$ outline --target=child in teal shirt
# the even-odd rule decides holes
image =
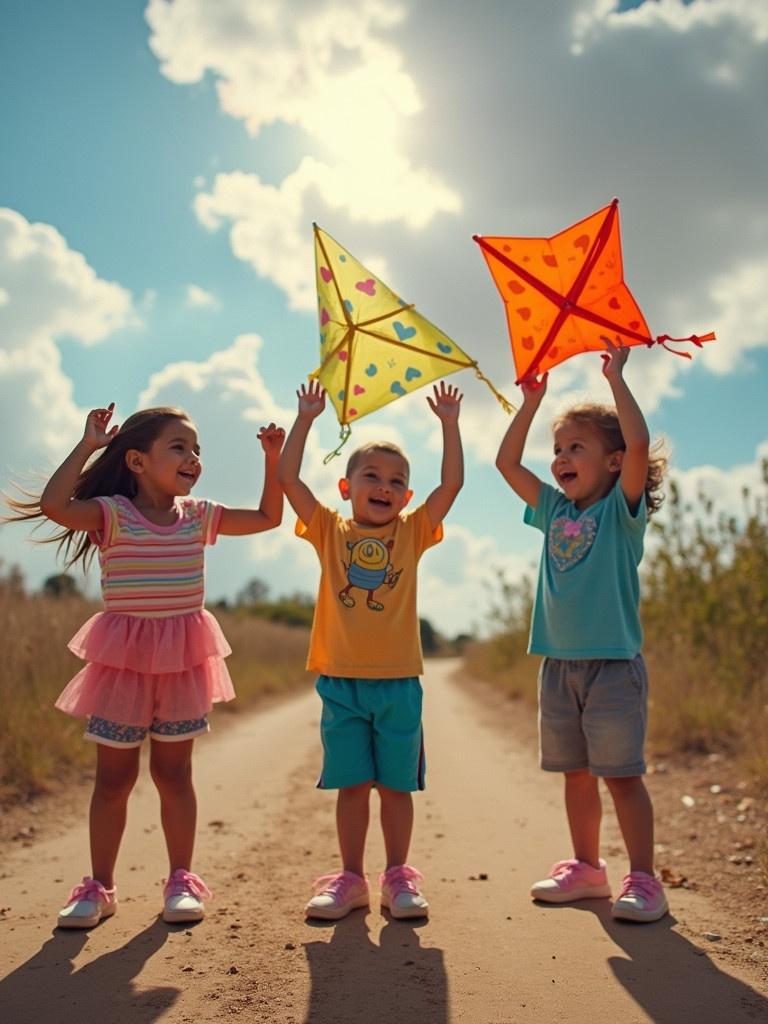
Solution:
[[[603,371],[614,395],[615,408],[593,405],[571,408],[555,423],[552,471],[559,488],[546,484],[521,464],[527,434],[546,390],[546,377],[522,382],[523,404],[502,441],[496,464],[506,481],[526,503],[524,520],[545,534],[528,651],[544,655],[539,678],[541,767],[564,773],[566,810],[573,844],[573,857],[556,863],[546,878],[532,885],[533,898],[554,904],[610,895],[605,863],[599,856],[601,809],[598,779],[603,777],[613,800],[631,864],[612,908],[613,917],[641,921],[655,921],[668,912],[664,891],[653,870],[653,808],[642,777],[646,769],[643,754],[647,716],[647,679],[641,649],[638,570],[648,515],[657,510],[665,459],[649,457],[649,434],[642,414],[622,375],[629,350],[607,340]]]

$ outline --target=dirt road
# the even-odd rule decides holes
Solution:
[[[145,772],[133,797],[118,873],[121,903],[117,916],[87,933],[56,932],[51,926],[63,893],[86,870],[88,845],[83,813],[60,838],[45,838],[26,849],[15,844],[0,871],[0,1020],[5,1024],[132,1024],[231,1021],[307,1024],[450,1024],[615,1024],[753,1024],[768,1021],[768,1002],[756,979],[717,961],[717,949],[703,934],[718,929],[718,912],[695,893],[677,889],[669,895],[674,915],[651,926],[613,923],[605,900],[549,909],[530,902],[528,883],[569,850],[556,778],[539,772],[528,749],[517,746],[494,712],[451,678],[456,662],[430,662],[425,676],[428,789],[417,798],[417,825],[412,861],[424,871],[433,917],[425,924],[393,922],[375,905],[335,924],[306,924],[301,911],[313,877],[336,867],[332,795],[312,788],[319,764],[318,700],[312,692],[243,719],[198,743],[196,771],[201,813],[196,866],[216,892],[206,921],[194,927],[170,927],[159,921],[160,879],[166,869],[155,794]],[[382,844],[374,831],[368,870],[375,880],[382,863]],[[615,885],[624,865],[618,856],[610,876]]]

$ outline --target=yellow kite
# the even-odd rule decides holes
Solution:
[[[400,298],[315,223],[314,232],[322,365],[310,376],[319,378],[337,412],[341,428],[341,445],[349,438],[351,422],[439,378],[465,368],[472,368],[480,379],[486,382],[506,411],[511,413],[512,407],[481,373],[476,363],[456,343]]]

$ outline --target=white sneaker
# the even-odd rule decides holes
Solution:
[[[369,906],[369,888],[367,879],[349,871],[343,871],[320,877],[314,882],[315,894],[305,906],[305,915],[309,918],[324,920],[339,920],[355,909]]]
[[[203,919],[205,915],[203,897],[211,899],[213,895],[201,878],[197,875],[185,869],[177,869],[165,883],[164,890],[164,907],[162,915],[163,920],[169,923],[195,922]]]
[[[89,928],[95,926],[102,919],[113,915],[117,908],[116,886],[108,890],[98,881],[86,875],[80,885],[74,887],[69,896],[67,905],[59,912],[57,926],[61,928]]]
[[[423,875],[416,869],[408,865],[399,865],[391,867],[380,876],[379,882],[381,890],[381,905],[390,911],[391,916],[398,919],[428,917],[429,905],[416,883],[423,880]]]

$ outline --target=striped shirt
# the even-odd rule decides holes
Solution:
[[[148,521],[124,495],[97,498],[104,515],[103,528],[88,535],[99,550],[102,592],[106,611],[149,618],[161,618],[192,613],[202,609],[204,597],[204,545],[216,543],[223,506],[204,499],[184,498],[176,500],[177,521],[170,526],[160,526]]]

